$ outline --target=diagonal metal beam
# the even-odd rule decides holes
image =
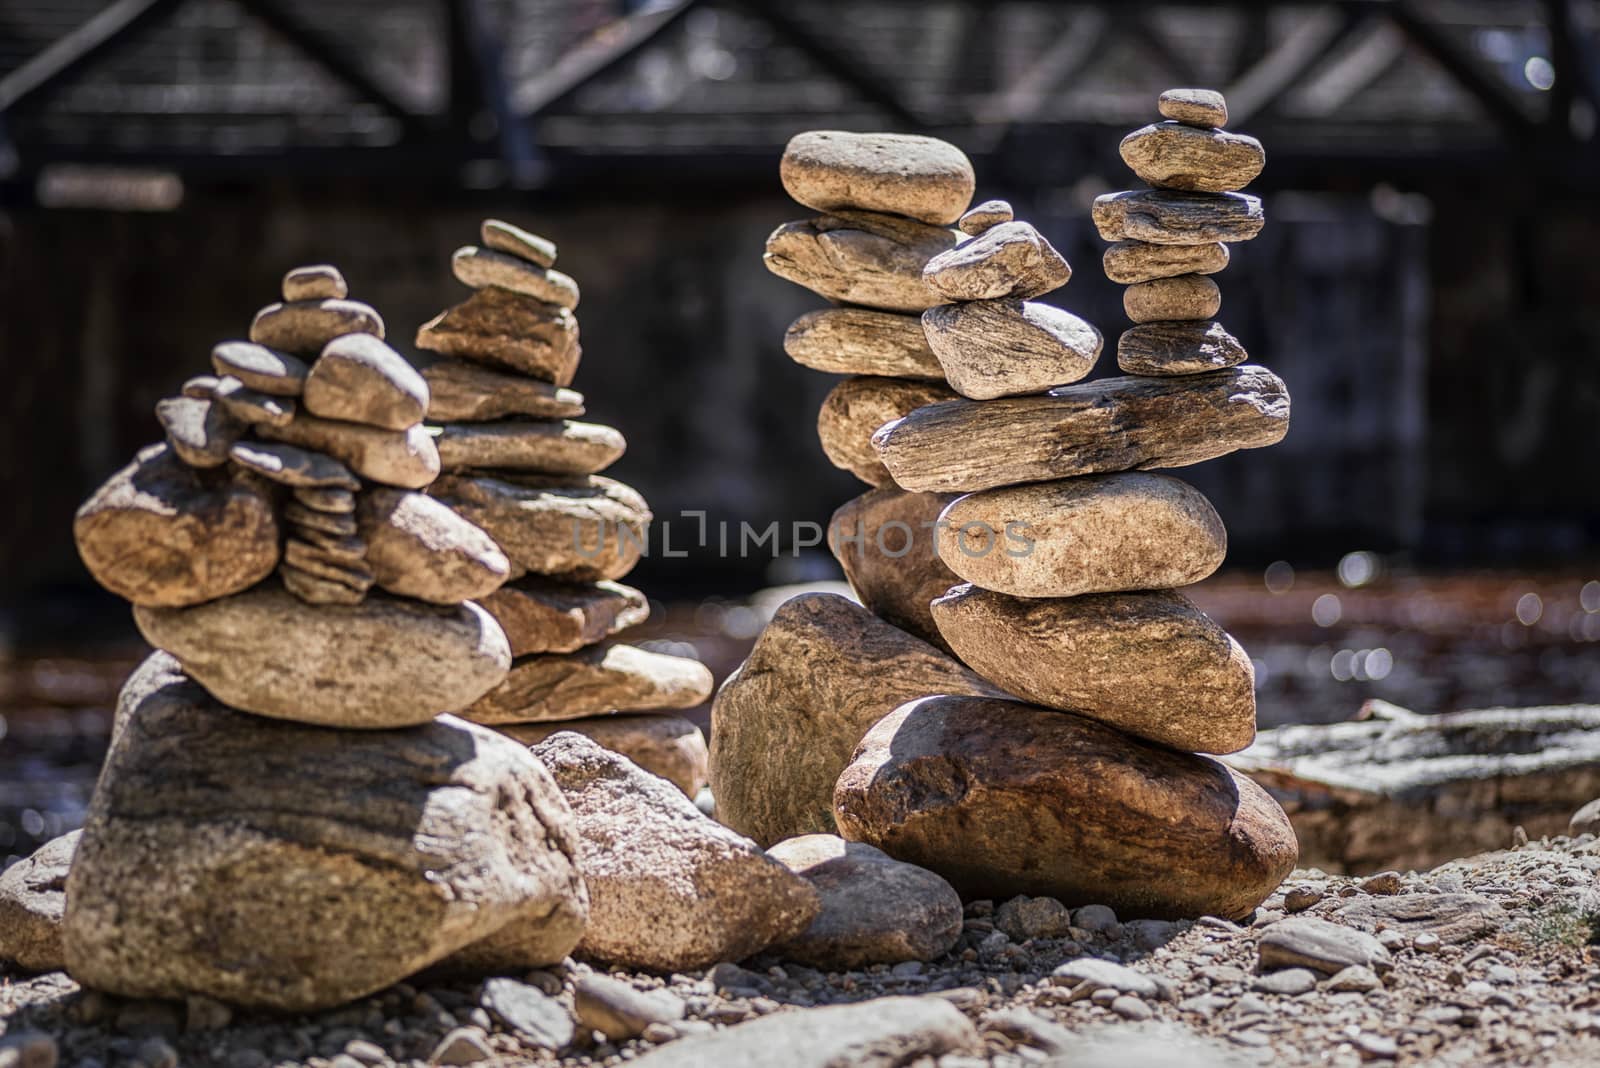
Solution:
[[[451,83],[451,114],[458,122],[464,113],[476,109],[466,107],[469,99],[487,110],[494,116],[501,158],[515,188],[531,188],[540,183],[547,170],[535,145],[527,120],[514,108],[504,66],[504,55],[481,0],[449,0]]]
[[[513,106],[522,114],[535,115],[565,100],[580,88],[635,54],[664,30],[698,5],[699,0],[682,0],[672,6],[628,15],[606,28],[604,40],[586,42],[562,55],[546,71],[519,82],[513,97]]]
[[[1354,9],[1338,10],[1311,10],[1282,41],[1246,70],[1226,90],[1230,125],[1242,126],[1269,108],[1317,63],[1351,35],[1361,20]]]
[[[121,46],[180,4],[183,0],[116,0],[82,25],[51,44],[36,56],[0,80],[0,114],[39,103],[61,88],[77,74],[113,49]]]
[[[1388,0],[1362,5],[1384,14],[1396,24],[1411,43],[1435,62],[1464,90],[1468,93],[1513,142],[1520,143],[1530,140],[1535,132],[1535,125],[1528,115],[1511,97],[1507,89],[1494,81],[1492,75],[1459,50],[1445,35],[1407,0]]]
[[[976,121],[986,124],[1005,124],[1030,122],[1035,120],[1052,90],[1081,68],[1098,49],[1105,37],[1109,19],[1097,9],[1089,8],[1070,15],[1067,23],[1033,63],[981,102],[975,110]]]

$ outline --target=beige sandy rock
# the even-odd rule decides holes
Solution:
[[[841,381],[825,398],[818,415],[817,430],[823,452],[834,466],[848,471],[871,486],[890,485],[892,479],[873,448],[872,437],[878,428],[926,405],[956,399],[960,396],[941,382],[858,376]]]
[[[957,232],[899,217],[865,212],[843,212],[785,224],[769,235],[763,260],[771,272],[829,299],[889,311],[917,313],[943,300],[924,283],[923,269],[931,259],[956,245]]]
[[[1220,291],[1213,279],[1197,274],[1188,274],[1142,282],[1127,287],[1124,292],[1125,313],[1136,323],[1162,322],[1180,320],[1209,320],[1218,313],[1221,301]]]
[[[574,418],[584,415],[584,396],[579,392],[517,374],[509,374],[463,360],[441,358],[421,368],[421,373],[428,385],[430,397],[427,418],[434,423],[490,421],[508,416],[526,416],[538,418]]]
[[[861,308],[841,307],[811,311],[792,322],[784,338],[785,352],[800,365],[830,373],[939,380],[944,374],[928,343],[921,321],[916,317]]]
[[[329,342],[311,367],[304,387],[303,404],[310,413],[325,419],[347,421],[402,432],[422,420],[429,406],[429,393],[426,381],[408,362],[382,340],[369,334],[346,334]]]
[[[994,226],[930,260],[924,269],[924,282],[945,300],[964,301],[1006,298],[1024,299],[1042,295],[1065,285],[1071,276],[1070,266],[1033,225],[1025,222],[1013,221]]]
[[[1104,341],[1096,327],[1068,311],[1038,302],[1005,299],[975,301],[937,306],[924,312],[922,321],[926,336],[951,386],[964,396],[975,400],[1042,392],[1053,387],[1078,381],[1091,371]]]
[[[957,228],[969,236],[975,236],[1002,223],[1011,222],[1015,216],[1012,207],[1006,200],[992,199],[979,204],[963,214],[957,222]]]
[[[644,770],[671,783],[692,800],[709,782],[709,756],[705,738],[700,728],[685,718],[663,714],[620,714],[546,723],[501,725],[495,728],[524,744],[533,745],[560,731],[573,731],[630,760]]]
[[[498,219],[485,219],[480,226],[481,242],[487,247],[522,259],[541,267],[552,267],[557,260],[557,247],[555,243],[539,235]]]
[[[479,468],[528,471],[553,475],[587,475],[603,471],[623,455],[627,444],[621,432],[606,425],[570,420],[512,420],[490,423],[445,424],[436,440],[444,470]]]
[[[376,487],[360,495],[356,512],[360,535],[366,544],[365,558],[379,586],[393,594],[444,605],[485,598],[501,587],[510,574],[510,562],[488,534],[436,499],[422,494]]]
[[[935,525],[944,507],[955,499],[952,495],[908,493],[888,485],[843,503],[833,514],[828,529],[829,546],[861,603],[883,620],[948,652],[948,648],[932,619],[930,603],[962,581],[937,555]]]
[[[1223,94],[1212,90],[1193,88],[1175,88],[1164,91],[1158,99],[1158,109],[1163,117],[1201,128],[1212,128],[1227,125],[1228,111]]]
[[[589,647],[572,654],[547,654],[518,659],[502,682],[461,713],[467,719],[489,725],[570,720],[606,713],[692,708],[710,698],[714,682],[709,670],[697,660],[653,652],[620,643]]]
[[[1256,138],[1215,129],[1204,129],[1174,121],[1149,125],[1127,135],[1120,144],[1121,157],[1141,179],[1155,187],[1208,192],[1223,192],[1241,189],[1258,176],[1265,164],[1265,152]]]
[[[74,831],[46,842],[30,856],[19,861],[0,874],[0,959],[11,961],[23,969],[36,972],[56,971],[66,966],[61,937],[61,928],[65,905],[65,888],[69,869],[81,832]]]
[[[581,357],[577,318],[567,309],[498,287],[479,289],[466,301],[449,308],[419,328],[414,344],[420,349],[530,376],[561,387],[570,385]]]
[[[590,584],[566,583],[528,574],[477,600],[501,625],[508,638],[513,657],[537,653],[568,653],[598,642],[615,633],[645,621],[649,615],[649,602],[641,591],[609,580]]]
[[[576,309],[581,293],[576,281],[562,271],[537,266],[514,255],[474,246],[465,246],[456,250],[452,257],[452,270],[458,281],[474,288],[497,287],[523,294],[546,303],[569,309]]]
[[[1145,323],[1124,332],[1118,340],[1118,366],[1126,373],[1135,375],[1176,376],[1204,373],[1239,365],[1249,358],[1246,349],[1216,321]]]
[[[342,299],[348,296],[348,286],[341,272],[334,265],[320,264],[293,268],[285,274],[282,283],[282,297],[285,302],[291,302],[332,299]]]
[[[839,131],[806,131],[789,140],[780,164],[780,178],[787,193],[802,205],[821,212],[850,211],[882,212],[907,216],[929,224],[947,225],[956,221],[968,207],[975,187],[975,173],[964,152],[949,143],[924,136],[884,133],[854,133]]]
[[[276,303],[263,308],[256,314],[249,331],[249,340],[265,347],[301,357],[315,357],[330,340],[351,333],[366,333],[383,340],[385,333],[384,321],[375,310],[367,304],[351,300],[329,299]]]
[[[1260,198],[1240,193],[1200,193],[1155,189],[1106,194],[1096,198],[1092,208],[1093,221],[1102,239],[1109,241],[1133,240],[1164,245],[1198,245],[1219,242],[1229,243],[1249,240],[1257,235],[1265,224]]]
[[[438,452],[431,435],[418,423],[403,431],[320,418],[302,409],[288,425],[280,427],[262,426],[256,429],[262,437],[326,454],[340,461],[356,474],[374,482],[410,489],[424,488],[437,478],[441,469]]]
[[[1227,245],[1219,242],[1191,245],[1158,245],[1141,241],[1126,240],[1113,243],[1105,251],[1103,258],[1104,273],[1113,283],[1130,284],[1186,274],[1215,274],[1229,266],[1231,255]]]
[[[215,346],[210,357],[216,374],[236,377],[249,387],[271,395],[296,397],[301,394],[309,369],[306,363],[298,357],[246,341],[227,341]]]

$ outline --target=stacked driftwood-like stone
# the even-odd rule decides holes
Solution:
[[[791,353],[827,370],[942,374],[897,412],[888,404],[842,404],[850,443],[867,438],[855,467],[892,482],[836,514],[832,535],[855,591],[883,620],[832,597],[799,598],[782,607],[747,662],[719,694],[713,721],[712,776],[721,816],[761,841],[827,828],[944,875],[966,896],[1048,895],[1071,904],[1106,903],[1129,915],[1246,915],[1294,864],[1295,838],[1281,810],[1260,788],[1204,755],[1243,748],[1254,735],[1253,671],[1240,646],[1173,588],[1201,580],[1221,563],[1226,539],[1217,513],[1193,487],[1143,469],[1179,466],[1278,440],[1287,428],[1288,398],[1279,379],[1258,366],[1168,378],[1113,378],[1075,386],[1099,355],[1100,334],[1071,314],[1031,300],[1068,280],[1067,263],[1000,201],[964,213],[972,185],[951,180],[953,147],[898,149],[897,139],[829,134],[797,137],[784,161],[790,194],[841,219],[782,227],[768,244],[768,266],[828,297],[855,302],[871,291],[879,307],[816,312],[791,328]],[[860,239],[862,211],[922,207],[935,187],[946,196],[918,227],[957,219],[968,236],[889,245]],[[1142,225],[1140,241],[1172,246],[1221,241],[1239,207],[1227,199],[1210,209],[1186,200],[1183,226]],[[921,311],[922,347],[905,319],[888,311]],[[852,270],[871,280],[870,290],[837,277]],[[960,663],[883,619],[954,653]]]

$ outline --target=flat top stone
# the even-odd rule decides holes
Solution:
[[[496,286],[565,308],[576,309],[580,299],[580,290],[575,280],[565,273],[538,265],[513,255],[475,246],[462,246],[452,256],[452,271],[459,281],[474,288]]]
[[[962,215],[957,222],[957,227],[964,233],[975,236],[999,224],[1012,221],[1015,216],[1012,207],[1007,201],[999,199],[990,199],[972,208]]]
[[[385,335],[385,325],[380,315],[369,304],[345,299],[319,299],[270,304],[258,311],[250,327],[249,337],[251,341],[277,349],[309,357],[315,354],[334,337],[356,332],[371,334],[382,340]]]
[[[285,302],[306,300],[341,299],[348,296],[348,287],[345,279],[337,267],[325,264],[296,267],[287,272],[282,283],[282,295]]]
[[[1220,127],[1226,125],[1228,118],[1228,110],[1223,94],[1213,90],[1193,88],[1175,88],[1164,91],[1157,100],[1160,114],[1169,119],[1200,127]]]
[[[420,371],[430,390],[427,418],[435,422],[454,422],[488,421],[510,415],[523,415],[545,418],[577,418],[585,413],[585,401],[582,393],[523,375],[504,372],[463,360],[441,358],[422,366]]]
[[[1216,242],[1237,242],[1250,240],[1260,232],[1265,220],[1259,197],[1237,192],[1195,192],[1165,189],[1150,189],[1103,194],[1094,201],[1091,211],[1093,221],[1101,238],[1108,241],[1134,240],[1163,245],[1198,245]]]
[[[959,232],[896,216],[865,211],[840,211],[813,219],[783,223],[768,237],[763,262],[771,272],[831,300],[889,311],[918,312],[943,301],[925,282],[924,268],[936,256],[955,246]]]
[[[1391,953],[1373,935],[1311,916],[1294,916],[1275,923],[1264,930],[1259,942],[1260,963],[1263,970],[1290,967],[1304,967],[1332,976],[1350,966],[1366,966],[1381,974],[1390,970],[1392,963]]]
[[[483,221],[480,228],[480,235],[483,245],[491,249],[511,255],[545,268],[553,267],[557,258],[557,246],[553,241],[504,221],[490,218]]]
[[[1241,189],[1258,176],[1265,164],[1265,152],[1260,142],[1252,137],[1219,130],[1203,129],[1177,122],[1164,122],[1149,125],[1127,135],[1120,144],[1121,157],[1139,177],[1154,186],[1189,190],[1217,192]]]
[[[1160,987],[1153,979],[1130,968],[1112,961],[1086,957],[1069,961],[1055,968],[1052,974],[1054,980],[1076,983],[1088,983],[1094,989],[1110,988],[1122,993],[1153,999],[1159,995]]]
[[[855,210],[897,213],[936,225],[953,223],[967,207],[975,187],[975,176],[971,163],[960,149],[946,142],[925,136],[885,133],[854,133],[842,131],[807,131],[790,139],[779,166],[783,186],[799,203],[820,211]]]
[[[361,483],[344,464],[324,454],[284,443],[241,441],[234,445],[229,455],[234,462],[271,480],[288,486],[329,487],[354,491],[360,489]]]
[[[217,374],[236,377],[249,387],[269,394],[294,397],[301,394],[309,368],[306,362],[296,357],[249,341],[227,341],[214,346],[211,356],[212,364]]]

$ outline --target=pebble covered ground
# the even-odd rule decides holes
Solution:
[[[939,961],[832,974],[763,957],[690,975],[611,974],[635,990],[665,992],[638,1000],[581,964],[488,982],[417,978],[333,1011],[292,1018],[239,1013],[203,998],[179,1003],[125,1001],[82,990],[62,973],[0,978],[1,1064],[171,1068],[179,1063],[244,1068],[287,1065],[339,1068],[401,1064],[512,1064],[617,1065],[687,1034],[735,1026],[759,1016],[894,994],[946,998],[977,1024],[985,1045],[982,1055],[952,1054],[918,1063],[939,1068],[1010,1068],[1101,1049],[1114,1063],[1171,1064],[1349,1065],[1370,1064],[1587,1065],[1600,1063],[1600,973],[1591,956],[1600,931],[1600,838],[1551,838],[1449,863],[1429,872],[1352,877],[1297,870],[1244,926],[1221,920],[1121,922],[1103,905],[1068,911],[1049,899],[971,903],[957,948]],[[584,989],[572,1028],[576,986]]]

